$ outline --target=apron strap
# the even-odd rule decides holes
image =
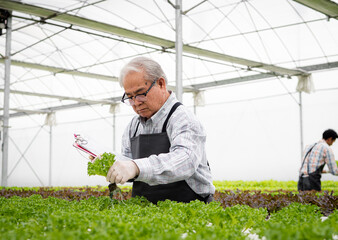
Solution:
[[[315,143],[310,149],[305,156],[303,160],[302,165],[300,169],[302,169],[303,166],[306,158],[307,156],[312,150],[317,143]],[[309,161],[307,164],[307,171],[309,175]]]
[[[171,109],[163,125],[162,132],[162,133],[167,131],[166,130],[166,129],[168,121],[173,113],[176,109],[178,106],[182,105],[182,103],[178,102],[176,102]]]
[[[140,122],[139,120],[135,131],[133,137],[135,137],[140,123]]]

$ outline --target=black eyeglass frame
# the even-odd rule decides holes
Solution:
[[[130,103],[132,102],[131,101],[133,101],[135,103],[135,100],[133,100],[134,97],[134,99],[139,96],[140,96],[144,95],[142,96],[146,97],[148,93],[155,84],[157,81],[158,80],[154,80],[149,88],[146,92],[139,94],[136,95],[131,97],[126,97],[125,99],[126,93],[124,93],[124,95],[122,97],[121,102],[127,104],[128,104],[126,101],[129,101],[129,104],[130,105],[135,105]]]

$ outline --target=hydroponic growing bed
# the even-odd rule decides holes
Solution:
[[[126,200],[120,201],[108,197],[108,191],[106,187],[62,188],[0,188],[0,239],[164,239],[338,239],[338,199],[334,191],[298,193],[294,191],[280,190],[218,190],[215,196],[215,202],[207,204],[197,201],[185,204],[168,201],[160,202],[155,205],[142,198],[129,198],[131,190],[125,189],[123,194]]]

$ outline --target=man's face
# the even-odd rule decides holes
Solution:
[[[334,139],[334,141],[332,137],[328,139],[327,142],[330,147],[333,143],[334,143],[336,139]]]
[[[144,102],[139,101],[134,98],[133,99],[136,104],[132,106],[135,112],[142,117],[149,119],[152,116],[160,109],[166,100],[165,96],[166,88],[162,86],[158,83],[164,81],[164,79],[159,79],[155,85],[149,91],[146,96],[146,101]],[[124,81],[124,88],[126,96],[133,97],[139,94],[144,94],[150,87],[152,82],[144,80],[143,72],[131,72],[125,76]]]

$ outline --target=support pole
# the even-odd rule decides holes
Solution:
[[[49,142],[50,146],[49,147],[49,173],[48,186],[52,186],[52,167],[53,145],[53,126],[57,125],[56,124],[56,117],[55,112],[51,112],[47,114],[45,120],[45,125],[48,126],[49,126]],[[40,181],[42,185],[43,185],[42,181]]]
[[[5,62],[5,74],[4,91],[4,95],[3,118],[3,132],[2,155],[2,171],[1,186],[7,186],[8,166],[8,149],[9,115],[9,105],[10,83],[10,76],[11,54],[11,46],[12,24],[12,20],[11,11],[7,20],[6,39]]]
[[[302,103],[302,93],[303,92],[299,91],[299,102],[300,118],[300,132],[301,148],[301,156],[302,158],[303,150],[303,113],[302,109],[303,111],[302,106],[303,108]]]
[[[175,10],[176,16],[176,40],[175,44],[176,56],[176,93],[177,99],[181,102],[183,102],[182,95],[183,95],[182,80],[182,54],[183,50],[182,35],[182,0],[176,0]]]
[[[50,125],[50,129],[49,133],[50,137],[50,141],[49,156],[49,175],[48,186],[52,187],[52,145],[53,147],[52,141],[53,135],[52,133],[53,127],[54,126]]]
[[[113,150],[115,153],[116,149],[116,113],[114,110],[113,117]]]
[[[117,104],[111,104],[110,107],[109,111],[112,115],[113,113],[113,121],[112,125],[113,135],[113,149],[114,153],[116,150],[116,114],[119,110],[119,105]]]

